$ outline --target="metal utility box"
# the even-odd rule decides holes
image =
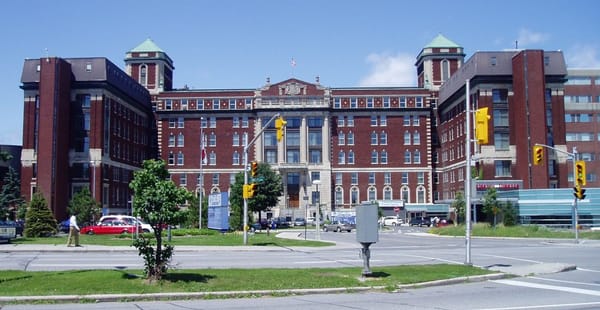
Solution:
[[[374,243],[378,242],[378,234],[379,230],[378,223],[378,209],[377,205],[373,204],[362,204],[356,208],[356,231],[357,241],[360,243]]]

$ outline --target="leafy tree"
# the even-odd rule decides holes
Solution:
[[[457,192],[455,196],[455,199],[451,205],[451,207],[455,210],[457,217],[455,223],[457,223],[464,220],[465,218],[466,202],[464,198],[464,196],[462,192]]]
[[[51,211],[48,207],[47,203],[40,191],[33,194],[33,195],[28,207],[26,215],[26,223],[24,233],[26,237],[45,237],[53,235],[57,233],[57,223]]]
[[[135,172],[130,187],[134,192],[133,203],[133,214],[144,219],[154,228],[153,238],[142,235],[134,241],[134,246],[138,249],[139,255],[144,257],[147,280],[151,282],[160,280],[167,271],[169,262],[172,256],[174,247],[165,242],[163,246],[162,233],[164,228],[181,222],[185,214],[179,207],[194,196],[184,188],[176,186],[170,177],[163,160],[144,160],[142,169]]]
[[[489,187],[483,197],[483,211],[489,219],[492,219],[492,226],[495,227],[497,222],[497,215],[501,210],[499,201],[497,199],[497,191],[494,187]]]
[[[23,205],[25,201],[21,195],[20,190],[20,180],[19,176],[12,166],[9,166],[8,171],[4,178],[2,188],[0,192],[0,214],[6,214],[11,218],[9,219],[15,220],[16,211]]]
[[[517,224],[517,211],[513,205],[510,201],[506,201],[502,207],[503,223],[504,226],[513,226]]]
[[[101,209],[99,203],[93,199],[90,192],[88,188],[84,188],[76,193],[73,197],[69,202],[68,210],[70,214],[76,214],[77,222],[79,224],[82,226],[89,224],[94,223],[101,214]]]
[[[0,151],[0,161],[8,162],[8,161],[12,160],[13,156],[9,153],[6,151]]]
[[[254,197],[248,200],[248,212],[258,212],[260,222],[262,211],[267,211],[276,206],[283,192],[283,186],[281,176],[273,170],[269,164],[265,163],[259,163],[257,169],[257,174],[256,178],[260,178],[259,181],[254,182],[257,186],[255,192]],[[236,177],[235,184],[231,187],[232,196],[230,199],[231,210],[230,221],[230,227],[237,229],[241,229],[243,224],[243,184],[244,182],[243,173],[239,173]],[[253,183],[250,179],[248,183]]]
[[[187,210],[185,211],[184,222],[181,224],[185,227],[190,228],[198,228],[199,212],[198,213],[199,203],[199,198],[197,195],[193,195],[193,197],[189,200],[189,204]],[[207,227],[208,219],[208,196],[204,195],[202,205],[202,227],[205,228]]]

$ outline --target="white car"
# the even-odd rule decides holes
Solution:
[[[404,223],[403,219],[399,218],[395,216],[387,216],[383,218],[382,217],[381,224],[382,222],[384,226],[398,226]]]
[[[134,216],[120,215],[108,215],[100,218],[99,223],[116,220],[121,220],[127,223],[139,223],[142,229],[142,232],[147,233],[154,233],[154,230],[151,225],[138,218],[132,217]]]

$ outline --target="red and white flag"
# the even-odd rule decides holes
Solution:
[[[204,139],[201,139],[201,146],[200,144],[201,152],[201,161],[202,165],[206,165],[207,163],[207,156],[205,147],[205,143]]]

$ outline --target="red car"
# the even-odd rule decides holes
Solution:
[[[108,218],[95,225],[92,225],[81,228],[80,233],[83,234],[93,235],[94,234],[126,234],[124,233],[132,234],[136,233],[136,227],[135,223],[117,219],[112,218]],[[142,233],[143,231],[141,225],[137,224],[137,232]]]

